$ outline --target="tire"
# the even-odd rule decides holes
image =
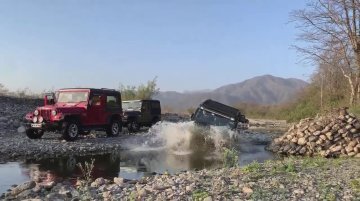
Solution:
[[[154,125],[158,122],[161,121],[157,118],[153,118],[152,123],[152,125]]]
[[[140,129],[140,124],[135,120],[133,120],[129,122],[127,127],[128,127],[129,132],[138,132]]]
[[[78,123],[74,121],[69,121],[71,122],[64,122],[63,125],[62,135],[65,140],[68,141],[73,141],[77,139],[79,135],[80,131],[80,128]]]
[[[68,172],[73,172],[75,170],[77,162],[75,157],[74,156],[70,156],[66,159],[65,160],[65,170]]]
[[[27,137],[31,139],[39,139],[43,136],[44,132],[45,131],[32,129],[27,129],[26,132]]]
[[[115,137],[119,135],[122,130],[122,124],[117,120],[113,120],[109,126],[108,127],[106,131],[108,137]]]

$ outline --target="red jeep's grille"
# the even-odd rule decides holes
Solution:
[[[40,117],[41,115],[44,119],[45,120],[50,120],[51,114],[51,110],[40,110]]]

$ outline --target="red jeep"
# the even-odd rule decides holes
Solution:
[[[76,139],[81,134],[87,134],[92,130],[105,130],[108,136],[118,136],[122,129],[122,111],[121,96],[120,92],[113,90],[107,89],[79,88],[59,89],[54,95],[53,93],[45,95],[43,107],[39,107],[33,112],[27,114],[25,118],[26,120],[26,133],[29,138],[34,139],[41,138],[45,131],[60,131],[65,140],[72,141]]]

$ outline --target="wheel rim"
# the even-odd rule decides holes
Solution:
[[[75,169],[76,164],[76,160],[75,157],[72,156],[71,155],[67,161],[66,165],[67,169],[71,171]]]
[[[117,134],[119,131],[119,127],[118,123],[113,123],[112,126],[112,134]]]
[[[71,124],[69,127],[69,136],[73,138],[77,136],[78,134],[78,126],[75,124]]]
[[[134,122],[132,124],[132,129],[135,130],[137,129],[137,124],[138,123]]]

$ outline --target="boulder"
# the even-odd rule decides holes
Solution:
[[[15,196],[26,190],[28,190],[34,188],[36,185],[37,184],[33,181],[28,181],[30,182],[26,182],[12,189],[10,193],[11,195]]]
[[[305,145],[307,143],[305,138],[299,138],[297,143],[300,145]]]

